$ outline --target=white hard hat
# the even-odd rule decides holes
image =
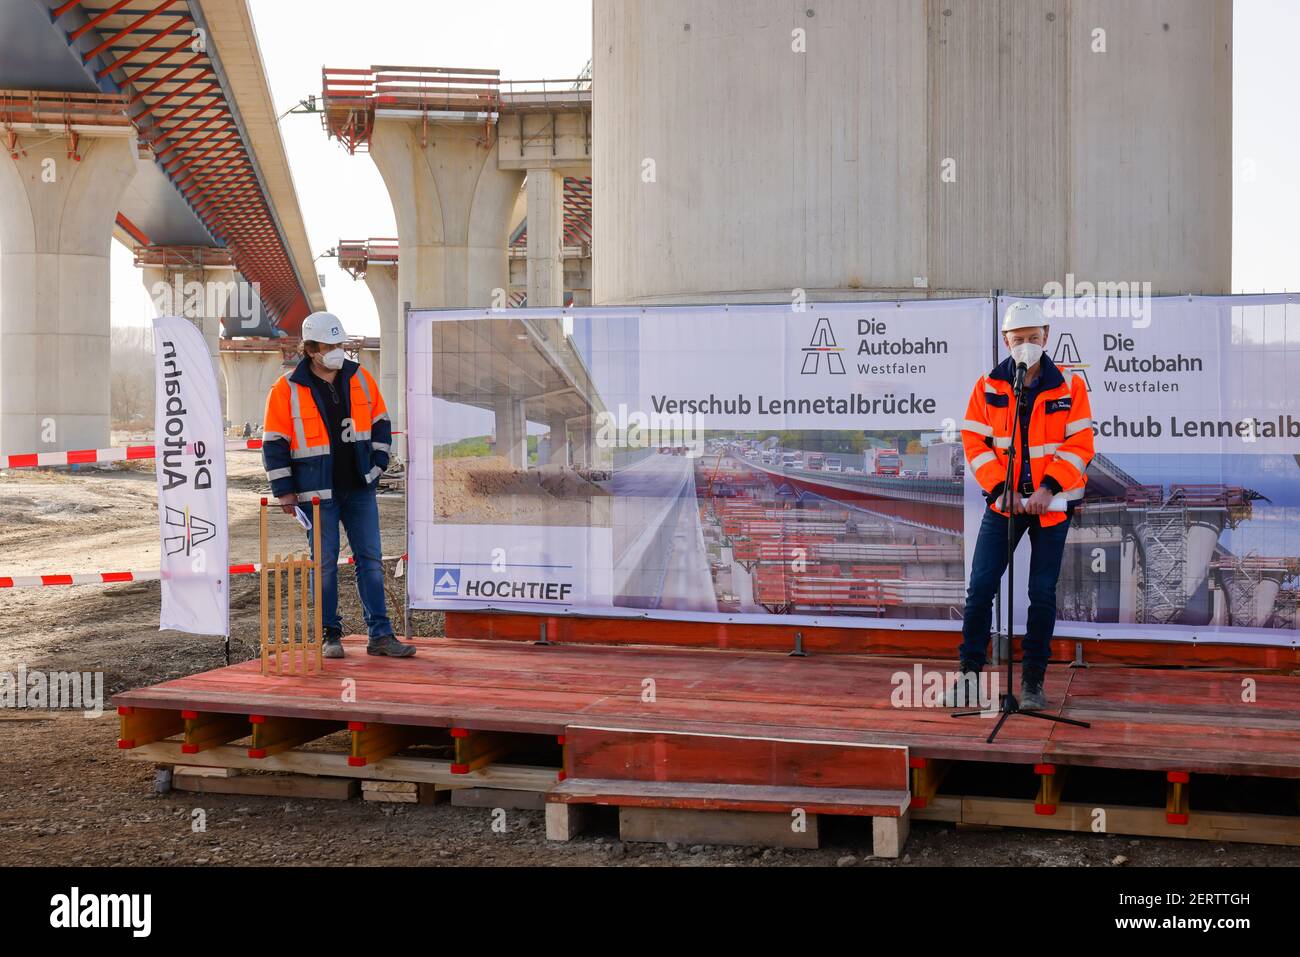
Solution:
[[[313,313],[303,320],[301,332],[302,341],[314,341],[327,344],[335,344],[345,342],[347,337],[340,320],[332,313],[322,311]]]
[[[1015,330],[1034,327],[1047,327],[1049,323],[1041,307],[1037,302],[1029,301],[1018,301],[1009,306],[1005,312],[1001,328],[1003,333]]]

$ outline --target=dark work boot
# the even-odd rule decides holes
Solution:
[[[964,662],[960,665],[960,673],[953,685],[945,690],[944,706],[948,708],[961,707],[980,707],[979,694],[979,681],[982,669],[978,666]]]
[[[323,633],[322,646],[322,657],[327,658],[341,658],[345,657],[342,642],[342,634],[340,629],[326,628]]]
[[[1040,711],[1047,708],[1047,700],[1043,689],[1045,673],[1032,670],[1025,670],[1022,675],[1021,688],[1019,703],[1022,710]]]
[[[367,654],[397,657],[406,657],[416,654],[417,649],[414,645],[404,644],[393,635],[387,635],[369,640],[367,647]]]

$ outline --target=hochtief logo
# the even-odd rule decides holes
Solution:
[[[182,553],[189,556],[193,547],[211,539],[215,534],[215,525],[190,513],[188,507],[184,511],[166,505],[165,525],[184,529],[184,534],[164,537],[167,555]]]
[[[433,596],[455,596],[459,594],[461,569],[448,567],[435,567],[433,579]]]
[[[1086,371],[1090,364],[1081,363],[1081,355],[1073,335],[1069,333],[1062,333],[1058,335],[1057,344],[1052,355],[1052,359],[1065,376],[1072,372],[1082,377],[1087,391],[1091,392],[1091,387]]]
[[[815,375],[822,369],[821,357],[825,357],[825,368],[828,373],[842,375],[846,373],[841,354],[843,350],[837,345],[833,329],[828,318],[823,317],[818,319],[808,347],[803,348],[804,358],[801,375]]]

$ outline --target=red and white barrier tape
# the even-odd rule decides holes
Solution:
[[[54,452],[28,453],[0,456],[0,469],[93,464],[119,461],[152,459],[156,457],[156,445],[128,445],[99,449],[89,449]],[[226,450],[260,450],[264,444],[262,439],[248,439],[226,443]],[[396,431],[394,435],[404,434]]]
[[[130,445],[112,447],[105,449],[91,449],[56,452],[30,453],[0,456],[0,469],[101,463],[131,460],[154,459],[156,455],[156,445]],[[262,448],[262,439],[251,439],[238,442],[227,442],[227,450],[258,449]]]
[[[138,572],[111,572],[4,577],[0,575],[0,588],[25,588],[93,584],[121,583],[160,580],[160,570]],[[261,569],[261,563],[232,564],[229,568],[229,575],[257,574]],[[338,561],[339,567],[355,563],[355,556],[350,556],[345,560]],[[407,555],[397,556],[384,556],[381,561],[405,560]]]

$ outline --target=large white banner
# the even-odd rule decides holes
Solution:
[[[205,635],[229,635],[228,533],[223,419],[213,363],[202,334],[187,318],[161,317],[154,320],[156,383],[155,431],[159,521],[161,544],[161,628]]]
[[[1229,642],[1291,646],[1297,645],[1297,584],[1300,573],[1300,307],[1287,295],[1143,298],[1121,288],[1090,297],[1044,301],[1051,325],[1047,353],[1067,375],[1082,376],[1088,388],[1096,431],[1096,450],[1083,507],[1073,520],[1058,592],[1058,636]],[[1023,633],[1029,546],[1017,552],[1017,633]],[[999,313],[1015,300],[1007,297],[999,302]],[[984,506],[975,504],[968,527]]]
[[[499,311],[412,311],[408,318],[409,592],[412,607],[856,626],[958,628],[964,592],[963,462],[958,432],[972,385],[992,363],[990,299],[942,301]]]

